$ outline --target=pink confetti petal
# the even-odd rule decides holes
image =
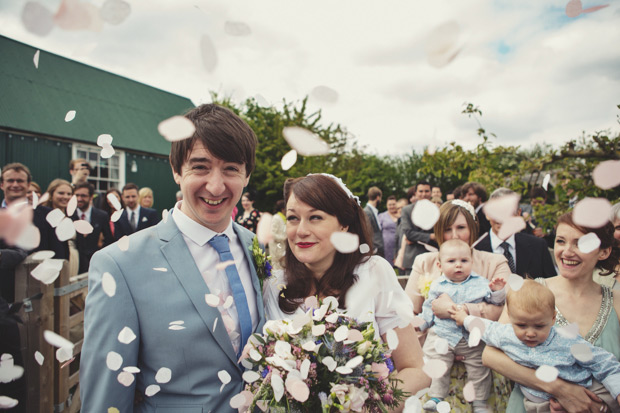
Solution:
[[[472,402],[474,401],[476,396],[475,392],[474,383],[470,381],[468,381],[465,385],[463,389],[463,395],[466,401],[468,402]]]
[[[600,247],[601,241],[595,233],[591,232],[579,238],[578,243],[578,247],[580,251],[586,254],[596,250]]]
[[[65,217],[65,214],[60,209],[56,208],[48,213],[46,217],[47,222],[53,227],[51,228],[56,228]]]
[[[297,126],[283,127],[283,136],[290,146],[297,151],[297,153],[303,156],[314,156],[325,155],[330,152],[329,144],[315,134],[306,129]]]
[[[348,232],[336,231],[331,234],[330,241],[336,250],[342,254],[346,254],[351,253],[357,250],[359,246],[359,235],[351,233]]]
[[[43,365],[45,357],[38,351],[37,350],[34,354],[35,361],[41,366]]]
[[[556,367],[546,365],[542,365],[537,369],[535,373],[536,377],[542,381],[547,382],[552,382],[557,379],[558,375],[558,371]]]
[[[110,145],[112,144],[113,138],[111,135],[107,134],[101,134],[100,136],[99,134],[97,141],[97,145],[101,147],[105,146]],[[121,208],[118,199],[112,192],[107,195],[107,199],[113,204],[114,208],[118,210],[119,209]],[[111,197],[115,199],[116,201],[112,200]]]
[[[581,343],[577,343],[571,346],[570,350],[572,355],[581,362],[585,363],[590,362],[593,358],[593,354],[589,345],[585,342]]]
[[[272,214],[266,212],[262,212],[260,218],[260,219],[257,225],[256,233],[259,243],[264,245],[268,245],[273,239],[273,235],[271,230],[273,218]]]
[[[106,272],[102,275],[101,284],[102,288],[105,294],[109,296],[109,297],[113,297],[115,295],[116,291],[116,282],[114,278],[110,273]]]
[[[609,222],[609,218],[612,206],[608,200],[604,198],[592,198],[586,197],[575,205],[572,213],[572,217],[575,224],[586,227],[595,228],[599,228],[605,225]]]
[[[512,235],[524,229],[526,224],[522,217],[517,216],[506,219],[503,223],[497,235],[502,240],[506,240]]]
[[[355,329],[350,329],[348,332],[347,339],[353,342],[357,342],[365,340],[363,335],[359,330]]]
[[[595,167],[592,173],[592,177],[595,185],[602,189],[610,189],[620,185],[620,160],[608,160],[600,163]]]
[[[50,33],[54,26],[53,17],[53,13],[39,2],[33,1],[29,1],[24,6],[21,16],[22,23],[27,31],[42,37]]]
[[[294,166],[297,161],[297,151],[294,149],[292,149],[283,156],[281,160],[281,164],[282,170],[286,171],[288,170],[293,166]]]
[[[118,382],[122,384],[123,386],[128,387],[133,383],[135,379],[134,375],[128,372],[121,372],[117,377]]]
[[[286,388],[289,394],[296,400],[303,403],[308,399],[310,392],[309,388],[303,381],[296,377],[289,375],[286,381]]]
[[[231,265],[235,265],[235,261],[233,260],[229,260],[227,261],[219,262],[219,263],[215,265],[215,269],[219,271],[224,271],[227,267]]]
[[[183,116],[174,116],[159,123],[158,128],[158,132],[168,141],[172,142],[179,141],[190,138],[193,136],[196,130],[192,121]]]
[[[421,326],[425,323],[425,320],[422,318],[418,316],[414,316],[411,323],[414,328],[417,328]]]
[[[74,119],[76,115],[76,111],[75,110],[71,110],[67,112],[64,120],[66,121],[64,122],[69,122],[73,120]]]
[[[581,0],[570,0],[567,4],[565,10],[567,17],[573,18],[578,16],[581,14],[582,10],[582,4]]]
[[[423,367],[423,370],[426,375],[433,379],[441,378],[447,370],[447,366],[445,362],[437,359],[432,359],[427,361]]]
[[[150,384],[152,385],[147,386],[145,390],[145,394],[147,397],[151,397],[158,393],[161,389],[159,385],[154,384]]]
[[[423,199],[416,202],[411,214],[412,223],[424,230],[430,230],[435,224],[439,218],[439,208],[435,204],[428,200]]]
[[[308,296],[304,301],[304,305],[306,310],[319,308],[317,296]]]
[[[124,209],[121,209],[114,212],[111,217],[111,221],[113,222],[117,222],[120,218],[122,214]]]
[[[483,211],[488,218],[500,223],[504,222],[515,215],[518,208],[520,197],[516,194],[512,195],[507,195],[499,197],[500,198],[491,199],[484,204]]]
[[[40,50],[37,50],[34,55],[33,60],[34,65],[38,70],[40,55]]]
[[[548,185],[550,181],[551,176],[549,175],[551,174],[546,174],[546,175],[543,180],[542,185],[542,186],[546,192],[548,189]]]
[[[391,329],[386,332],[386,339],[388,346],[389,350],[394,350],[398,347],[399,343],[399,339],[397,333],[392,329]]]
[[[208,35],[203,35],[201,38],[200,48],[203,65],[206,71],[210,73],[214,71],[217,65],[217,61],[218,61],[216,49],[212,41]]]
[[[100,16],[103,21],[109,24],[114,25],[118,25],[125,21],[131,12],[131,8],[130,4],[125,1],[121,0],[106,0],[102,6],[100,12]]]
[[[517,274],[511,274],[508,278],[507,282],[510,287],[512,291],[517,291],[523,286],[524,280],[522,277]]]
[[[117,242],[117,245],[120,250],[124,252],[128,250],[129,248],[129,237],[125,235],[126,236],[121,237]]]
[[[86,8],[83,3],[79,1],[63,0],[54,16],[54,23],[59,27],[65,30],[71,31],[76,30],[87,30],[91,23],[90,13]]]
[[[118,338],[118,341],[122,343],[123,344],[128,344],[132,342],[136,339],[136,336],[132,329],[126,326],[119,332]]]
[[[326,86],[316,86],[311,92],[311,96],[322,102],[327,103],[337,103],[339,96],[338,92],[333,89]]]
[[[74,225],[76,232],[81,233],[79,234],[87,235],[93,232],[94,228],[92,226],[88,221],[84,220],[77,220],[79,221],[74,221]]]
[[[248,36],[252,33],[251,29],[246,23],[240,22],[226,21],[224,25],[224,30],[226,34],[237,37]]]
[[[171,369],[165,367],[161,367],[156,374],[155,379],[156,383],[163,384],[168,383],[171,379]]]
[[[609,6],[610,5],[597,5],[599,6],[595,6],[585,9],[582,10],[581,13],[591,13],[600,10]]]
[[[118,371],[122,365],[123,361],[123,359],[121,355],[120,354],[113,351],[109,351],[106,357],[106,364],[108,368],[112,371]]]
[[[460,26],[454,21],[449,21],[436,27],[430,32],[428,36],[425,50],[429,64],[435,67],[440,68],[445,66],[453,60],[459,52],[458,41],[460,33]]]

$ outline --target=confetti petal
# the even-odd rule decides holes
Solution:
[[[600,163],[595,167],[592,173],[592,177],[595,185],[602,189],[611,189],[619,185],[620,185],[620,160],[608,160]]]
[[[128,344],[135,340],[136,336],[132,329],[126,326],[119,332],[118,339],[118,341],[124,344]]]
[[[255,371],[249,370],[243,373],[242,377],[244,381],[250,384],[254,382],[260,378],[261,377],[259,373]]]
[[[113,222],[117,222],[120,218],[122,216],[123,210],[124,209],[122,209],[115,211],[111,216],[111,221]]]
[[[348,334],[348,327],[345,325],[341,325],[335,330],[334,334],[334,338],[337,342],[341,342],[345,340],[347,338]]]
[[[129,249],[129,237],[126,235],[122,237],[117,241],[117,245],[120,250],[125,252],[126,251]]]
[[[24,367],[20,366],[14,364],[14,359],[12,355],[7,353],[3,353],[1,358],[0,365],[0,383],[8,383],[18,379],[23,376],[24,372]]]
[[[389,350],[393,350],[397,348],[399,344],[399,340],[398,336],[394,330],[392,329],[391,329],[386,332],[386,338]]]
[[[434,344],[435,350],[438,354],[447,354],[449,349],[449,345],[447,341],[447,340],[444,339],[439,337],[435,340]]]
[[[451,407],[449,403],[445,401],[442,401],[438,403],[436,407],[436,411],[439,413],[450,413],[451,411]]]
[[[306,129],[295,126],[290,127],[284,127],[283,131],[283,135],[288,144],[297,151],[297,153],[303,156],[315,156],[328,154],[330,150],[329,144],[320,138],[320,137]]]
[[[423,199],[417,201],[412,211],[411,217],[413,224],[425,230],[431,229],[435,224],[439,218],[439,208],[435,204],[428,200]]]
[[[167,221],[169,216],[169,212],[168,209],[164,209],[162,212],[162,220],[165,224]]]
[[[354,369],[357,367],[363,362],[364,358],[363,356],[359,355],[350,360],[344,365],[352,369]]]
[[[167,268],[163,267],[154,267],[153,269],[154,271],[163,272],[167,272],[168,270]]]
[[[507,219],[503,222],[499,231],[497,235],[502,240],[506,240],[512,235],[524,229],[526,224],[522,217],[516,216]]]
[[[158,127],[158,131],[166,140],[171,142],[180,141],[192,137],[196,130],[192,121],[183,116],[174,116],[159,123]]]
[[[359,330],[355,329],[350,329],[348,332],[347,340],[349,340],[353,342],[357,342],[365,340],[363,335]]]
[[[512,195],[507,195],[499,197],[500,198],[491,199],[484,204],[483,211],[488,218],[500,223],[504,222],[515,215],[519,205],[520,196],[516,194]]]
[[[240,22],[226,21],[224,25],[224,29],[226,34],[239,37],[244,36],[249,36],[252,32],[250,28],[246,23]]]
[[[324,334],[326,330],[326,326],[324,324],[320,324],[312,327],[312,334],[315,336],[320,336]]]
[[[308,296],[304,301],[304,305],[306,309],[307,310],[311,309],[315,309],[319,308],[318,303],[317,297],[315,296]]]
[[[77,207],[77,199],[76,195],[73,195],[70,199],[67,205],[66,210],[66,215],[69,217],[71,217],[74,213]]]
[[[217,54],[215,47],[212,41],[208,35],[204,35],[201,37],[200,48],[203,66],[207,72],[212,73],[215,69],[218,61]]]
[[[581,13],[591,13],[600,10],[609,6],[610,5],[597,5],[599,6],[595,6],[585,9],[582,10]]]
[[[40,50],[37,50],[34,55],[33,60],[35,68],[37,68],[38,69],[40,57]]]
[[[612,206],[608,200],[604,198],[592,198],[586,197],[575,205],[572,214],[573,221],[577,225],[593,228],[599,228],[605,225],[609,222],[609,218]]]
[[[281,160],[281,166],[284,171],[290,170],[289,169],[293,166],[294,166],[297,160],[297,151],[294,149],[292,149],[283,156]]]
[[[476,317],[470,322],[469,326],[469,330],[472,331],[477,328],[482,336],[486,328],[486,326],[484,322],[481,318],[477,317]]]
[[[109,369],[113,371],[115,371],[119,370],[122,365],[123,361],[123,359],[121,355],[120,354],[113,351],[109,351],[107,355],[106,360],[106,364]]]
[[[577,343],[571,346],[571,354],[579,361],[585,363],[590,362],[593,358],[593,354],[589,345],[585,342],[581,343]]]
[[[447,370],[447,366],[445,362],[436,359],[432,359],[427,361],[423,367],[423,370],[426,375],[433,379],[441,378]]]
[[[231,295],[227,297],[222,305],[223,308],[226,309],[230,308],[234,302],[234,299],[232,295]]]
[[[543,180],[542,185],[543,188],[546,192],[548,189],[548,185],[550,181],[551,176],[549,175],[551,174],[546,174],[546,175]]]
[[[79,234],[87,235],[93,232],[94,228],[93,227],[88,221],[84,220],[79,220],[73,222],[76,232],[81,233]]]
[[[271,230],[273,217],[271,213],[263,212],[260,217],[260,219],[257,225],[256,231],[256,235],[260,244],[267,245],[273,240],[273,235]]]
[[[73,120],[74,119],[76,115],[76,111],[75,110],[71,110],[67,112],[65,116],[65,122],[69,122]]]
[[[470,333],[468,343],[469,347],[475,347],[479,344],[481,339],[482,333],[479,328],[475,327],[470,330]]]
[[[465,385],[463,389],[463,395],[466,401],[468,402],[472,402],[474,401],[476,396],[475,392],[474,383],[470,381],[468,381]]]
[[[57,259],[47,259],[40,263],[37,267],[31,271],[31,275],[36,279],[47,285],[53,283],[58,277],[63,265],[63,260]]]
[[[231,377],[229,373],[225,370],[221,370],[219,371],[218,372],[218,377],[223,384],[227,384],[231,381]]]
[[[228,261],[223,261],[216,264],[215,269],[219,271],[224,271],[228,266],[236,264],[234,260],[226,260]]]
[[[56,235],[59,241],[63,242],[73,238],[76,234],[76,231],[73,222],[70,218],[66,217],[58,224],[55,230]]]
[[[279,375],[272,372],[271,380],[271,384],[274,394],[274,399],[275,399],[277,403],[282,397],[284,393],[284,383],[282,379]]]
[[[23,230],[15,241],[16,246],[25,250],[31,250],[36,248],[39,246],[41,237],[39,229],[34,225],[29,225]]]
[[[39,199],[39,204],[42,204],[48,201],[49,199],[49,194],[50,193],[46,192],[44,194],[43,193]]]
[[[43,334],[44,338],[46,342],[55,347],[62,348],[69,348],[73,349],[74,345],[72,342],[50,330],[45,330]]]
[[[326,86],[316,86],[311,92],[311,96],[322,102],[327,103],[337,103],[339,96],[338,92],[333,89]]]
[[[507,282],[510,287],[512,291],[518,291],[522,286],[524,282],[524,279],[520,276],[516,274],[511,274],[508,278]]]
[[[157,383],[162,384],[168,383],[171,379],[171,371],[169,368],[161,367],[156,374],[155,379]]]
[[[186,327],[179,325],[171,325],[170,327],[169,325],[169,330],[177,331],[186,329]]]
[[[65,217],[65,213],[61,210],[57,208],[48,213],[46,217],[47,222],[53,227],[51,228],[56,228]]]
[[[27,31],[42,37],[45,36],[51,32],[54,26],[53,17],[53,13],[39,2],[33,1],[29,1],[24,6],[21,16],[22,23]]]
[[[557,379],[558,375],[558,371],[556,367],[546,365],[542,365],[537,369],[535,373],[536,377],[542,381],[547,382],[552,382]]]
[[[18,405],[19,401],[15,399],[11,398],[7,396],[0,396],[0,409],[10,409]]]
[[[37,363],[42,366],[44,362],[44,356],[38,351],[36,351],[34,355],[34,357]]]
[[[348,232],[336,231],[331,234],[330,241],[336,250],[342,254],[346,254],[351,253],[359,249],[359,235],[351,233]]]
[[[107,146],[112,144],[113,138],[110,134],[101,134],[100,136],[99,134],[97,141],[97,145],[101,147]],[[108,193],[107,198],[117,210],[121,208],[118,199],[114,193]],[[114,198],[114,200],[112,199],[110,198]]]
[[[570,324],[560,327],[557,328],[557,332],[561,335],[566,338],[573,339],[579,334],[579,327],[577,323],[570,323]]]
[[[361,254],[365,254],[369,252],[370,251],[370,247],[365,243],[364,243],[359,246],[359,250]]]
[[[405,400],[403,413],[421,413],[423,412],[421,400],[415,395],[410,397]]]
[[[55,252],[54,251],[46,250],[42,250],[33,254],[31,257],[34,260],[44,260],[49,259],[55,256]]]
[[[128,366],[123,368],[123,371],[128,372],[133,374],[137,374],[141,371],[140,370],[138,367],[134,366]]]
[[[126,372],[122,371],[117,377],[117,381],[126,387],[128,387],[134,382],[135,378],[133,374]]]
[[[572,0],[567,3],[565,10],[566,16],[572,18],[578,17],[581,14],[582,10],[582,4],[581,0]]]
[[[102,275],[102,277],[101,282],[104,293],[110,297],[114,296],[116,292],[116,282],[114,278],[110,273],[106,272]]]
[[[205,294],[205,300],[208,305],[212,307],[218,307],[220,304],[221,300],[219,296],[214,294]]]
[[[413,327],[416,328],[422,326],[425,322],[426,321],[422,318],[418,316],[414,316],[412,322]]]
[[[106,159],[108,159],[112,157],[115,153],[115,152],[114,148],[110,145],[104,145],[100,153],[101,158]]]
[[[337,362],[330,356],[326,356],[328,357],[324,357],[321,362],[327,367],[329,371],[334,371],[337,366]]]
[[[596,250],[600,247],[601,241],[595,233],[591,232],[579,238],[578,243],[578,247],[580,251],[586,254]]]
[[[458,41],[460,33],[460,28],[457,22],[453,21],[449,21],[434,28],[428,35],[425,49],[428,62],[433,66],[439,68],[443,67],[450,63],[456,56],[459,52]]]
[[[122,0],[106,0],[102,6],[100,12],[100,16],[103,21],[109,24],[114,25],[118,25],[125,21],[131,12],[131,8],[130,4]]]
[[[150,397],[158,393],[161,389],[159,385],[153,384],[148,386],[147,386],[145,390],[145,395],[148,397]]]
[[[335,371],[341,374],[346,375],[350,374],[354,371],[350,368],[345,366],[339,366],[337,367],[336,367]]]

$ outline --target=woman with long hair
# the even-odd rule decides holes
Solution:
[[[48,186],[46,193],[50,194],[48,199],[43,205],[54,209],[59,209],[66,213],[66,209],[69,201],[73,194],[73,189],[70,183],[63,179],[54,179]]]
[[[265,285],[265,304],[267,319],[285,319],[304,312],[302,304],[307,297],[316,296],[320,298],[332,296],[338,299],[340,308],[349,310],[352,316],[363,315],[373,322],[375,329],[384,340],[387,331],[393,328],[398,336],[400,345],[391,354],[404,390],[413,394],[430,384],[430,380],[421,370],[423,363],[421,349],[407,313],[412,313],[411,303],[398,284],[391,265],[383,258],[371,255],[372,239],[365,215],[357,200],[338,178],[324,174],[312,174],[305,177],[287,180],[284,186],[284,198],[286,202],[287,240],[284,272],[276,272]],[[367,244],[369,249],[362,253],[359,248],[351,253],[340,253],[330,241],[333,232],[350,232],[358,236],[360,245]],[[287,287],[281,291],[279,287],[282,283]]]
[[[241,203],[243,208],[243,212],[237,214],[236,218],[236,222],[246,228],[255,233],[256,233],[257,225],[260,218],[260,212],[253,207],[254,202],[254,198],[250,192],[245,192],[241,198]]]

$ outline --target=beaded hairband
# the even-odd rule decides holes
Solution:
[[[474,220],[474,222],[477,218],[473,206],[467,202],[464,201],[459,199],[457,200],[452,200],[451,203],[460,207],[464,208],[470,213]]]
[[[314,173],[316,174],[310,173],[312,174],[308,174],[308,176],[313,175],[322,175],[332,179],[333,180],[341,187],[348,196],[356,201],[359,206],[361,206],[359,198],[352,193],[344,183],[341,178],[335,176],[331,174],[323,173]]]

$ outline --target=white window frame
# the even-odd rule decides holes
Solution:
[[[115,182],[111,186],[120,189],[126,184],[126,155],[124,151],[116,149],[114,157],[118,156],[119,166],[119,177],[118,181],[110,179],[100,179],[97,177],[91,175],[88,181],[95,185],[95,191],[99,193],[99,182],[104,180],[108,182]],[[101,162],[102,158],[100,156],[101,147],[80,143],[72,143],[72,159],[83,157],[78,155],[78,151],[96,152],[98,154],[97,162]],[[91,163],[91,168],[94,167]]]

